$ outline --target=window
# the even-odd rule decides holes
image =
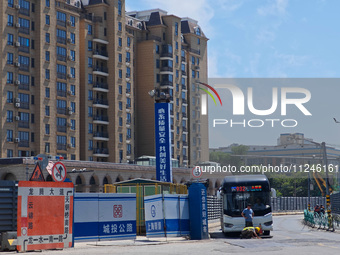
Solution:
[[[178,33],[178,22],[176,22],[175,25],[175,34],[177,37]]]
[[[199,65],[200,61],[199,57],[198,59],[197,57],[197,65]]]
[[[7,64],[13,65],[13,53],[7,53]]]
[[[200,38],[197,38],[197,44],[200,45]]]
[[[45,15],[45,23],[46,25],[50,25],[50,16],[49,15]]]
[[[119,136],[119,142],[122,143],[123,141],[123,134],[120,133]]]
[[[93,49],[93,42],[92,41],[88,41],[88,51],[92,51]]]
[[[13,34],[8,34],[7,37],[7,45],[13,45]]]
[[[127,102],[126,106],[127,108],[131,108],[131,98],[127,98]]]
[[[45,51],[45,61],[49,61],[48,62],[50,61],[50,52],[49,51]]]
[[[179,47],[179,46],[178,42],[176,42],[176,47],[175,45],[176,49],[177,51]]]
[[[50,107],[49,106],[45,106],[45,116],[50,116]]]
[[[127,67],[126,72],[126,77],[129,78],[131,77],[131,68],[129,67]]]
[[[195,78],[196,77],[196,73],[193,69],[192,71],[192,78]]]
[[[22,18],[19,18],[20,30],[20,32],[27,34],[31,33],[30,32],[30,20]]]
[[[9,158],[13,157],[13,150],[11,149],[7,149],[7,157]]]
[[[65,30],[57,29],[57,43],[66,44],[66,32]]]
[[[92,107],[88,107],[88,117],[92,117],[93,115],[93,108]]]
[[[104,28],[104,36],[107,36],[107,30],[108,29]]]
[[[176,78],[179,78],[179,70],[176,70]]]
[[[92,74],[88,74],[88,83],[91,84],[93,83],[93,75]]]
[[[50,70],[49,69],[45,69],[45,78],[46,80],[50,80]]]
[[[156,59],[156,68],[160,68],[160,60],[158,59]]]
[[[45,151],[46,153],[50,153],[50,143],[45,143]]]
[[[45,96],[46,98],[50,98],[50,88],[46,87],[45,90]]]
[[[75,77],[76,73],[75,75],[76,72],[74,67],[70,67],[70,73],[73,79],[74,77],[75,79]]]
[[[70,37],[72,45],[73,44],[75,44],[75,33],[70,33]]]
[[[8,110],[7,113],[7,117],[6,121],[9,122],[13,122],[13,111]]]
[[[156,53],[159,54],[160,49],[159,45],[156,45]]]
[[[199,71],[196,72],[197,79],[199,79]]]
[[[119,69],[119,78],[122,79],[122,69]]]
[[[119,47],[122,47],[122,39],[123,38],[119,37],[118,42]]]
[[[7,84],[13,84],[13,72],[7,72]]]
[[[130,93],[131,91],[131,83],[128,82],[126,85],[127,89],[126,87],[126,93]]]
[[[75,95],[75,85],[70,85],[70,90],[72,93],[72,95]]]
[[[33,114],[31,114],[31,123],[34,124],[35,122],[35,115]]]
[[[31,58],[31,67],[34,68],[35,66],[35,59],[33,58]]]
[[[119,103],[119,110],[123,110],[123,104],[120,100]]]
[[[73,61],[75,61],[75,51],[74,50],[70,50],[70,54],[72,62]]]
[[[121,64],[122,60],[122,54],[119,53],[118,56],[119,61]]]
[[[34,142],[35,138],[35,136],[33,132],[31,134],[31,142]]]
[[[45,3],[46,7],[50,7],[50,0],[45,0]]]
[[[5,102],[9,103],[13,103],[13,92],[11,91],[7,91],[7,101]]]
[[[46,43],[50,43],[50,33],[45,33],[45,39]]]
[[[32,9],[31,7],[32,12],[35,12],[35,5],[36,4],[32,3]]]
[[[50,125],[49,124],[45,124],[45,134],[48,135],[50,134]]]
[[[130,53],[131,52],[126,52],[126,62],[130,62],[130,55],[131,57]]]
[[[122,4],[121,0],[118,0],[118,15],[122,15]]]
[[[131,129],[127,129],[127,138],[130,139],[131,139],[132,135],[131,137]]]
[[[75,130],[76,128],[76,122],[73,118],[71,121],[71,130]]]
[[[7,18],[7,25],[13,27],[13,15],[9,15],[8,13]]]
[[[157,74],[156,77],[156,82],[159,83],[160,81],[160,74]]]
[[[71,147],[74,148],[76,147],[76,141],[75,137],[71,137]]]
[[[119,126],[123,126],[123,121],[122,117],[119,117]]]
[[[32,38],[31,43],[31,49],[35,49],[35,42]]]
[[[108,13],[104,12],[104,20],[107,20],[107,14]]]
[[[119,94],[122,95],[122,87],[123,86],[119,85]]]
[[[93,67],[93,59],[90,57],[88,57],[88,67],[91,68]]]
[[[88,125],[88,133],[91,134],[93,133],[93,125],[94,124],[90,123]]]
[[[7,130],[7,140],[6,138],[7,142],[13,142],[13,130]]]
[[[93,91],[92,90],[88,90],[88,100],[93,100]]]
[[[89,140],[88,146],[88,150],[93,150],[93,140]]]
[[[129,37],[127,37],[127,46],[130,47],[131,43],[131,38]]]
[[[92,25],[88,24],[88,35],[92,35]]]
[[[31,86],[35,86],[35,77],[31,76]]]
[[[76,107],[76,106],[75,102],[71,102],[70,107],[71,105],[72,112],[75,113]]]
[[[118,31],[122,31],[122,23],[120,22],[118,22]]]
[[[130,155],[131,153],[131,144],[127,144],[127,155]]]
[[[176,56],[176,62],[178,65],[179,62],[179,58],[177,54]]]
[[[31,23],[31,30],[34,31],[35,29],[35,22],[33,20]]]
[[[8,7],[12,7],[13,9],[14,5],[14,0],[8,0]]]
[[[57,136],[57,144],[67,145],[65,144],[67,143],[66,140],[67,142],[67,137],[65,136]]]
[[[74,16],[70,16],[70,20],[72,28],[73,27],[75,27],[75,17]]]

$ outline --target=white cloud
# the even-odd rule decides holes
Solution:
[[[228,12],[233,12],[239,9],[244,3],[244,1],[242,0],[215,0],[216,6],[219,6],[219,9],[223,9],[221,10]]]
[[[288,6],[288,0],[272,0],[268,1],[269,5],[263,6],[257,9],[258,14],[262,16],[272,15],[279,16],[286,14],[286,10]]]

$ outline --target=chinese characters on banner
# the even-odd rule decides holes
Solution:
[[[172,166],[171,157],[172,151],[171,153],[170,130],[170,103],[155,103],[155,123],[156,157],[156,176],[157,180],[164,182],[172,182]]]
[[[201,194],[202,210],[202,218],[203,232],[205,235],[208,231],[207,218],[207,206],[206,193],[206,189],[201,189]]]

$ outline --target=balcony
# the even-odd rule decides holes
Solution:
[[[186,85],[183,85],[182,83],[182,90],[187,90]]]
[[[21,63],[20,64],[19,70],[22,71],[29,72],[29,65],[25,65]]]
[[[57,150],[59,150],[66,151],[67,149],[67,145],[65,144],[57,144]]]
[[[109,152],[107,148],[95,148],[93,151],[93,156],[100,157],[109,157]]]
[[[107,83],[95,82],[93,85],[93,90],[98,91],[104,92],[108,92],[108,85]]]
[[[57,20],[57,25],[59,26],[66,27],[66,20]]]
[[[67,108],[58,108],[57,106],[57,114],[59,114],[66,115],[67,113]]]
[[[184,126],[182,126],[183,133],[184,132],[188,132],[186,127]]]
[[[100,115],[94,115],[93,118],[93,123],[98,124],[104,124],[108,125],[109,123],[109,121],[108,116]]]
[[[108,56],[108,52],[105,50],[95,50],[93,54],[93,58],[104,60],[109,60]]]
[[[30,50],[29,46],[24,45],[20,45],[19,48],[19,52],[29,53],[30,51]]]
[[[20,82],[20,85],[17,87],[21,90],[25,90],[28,91],[29,89],[29,83]]]
[[[126,121],[126,125],[129,126],[131,125],[131,119],[127,119]]]
[[[181,60],[182,62],[186,62],[186,58],[183,56],[182,55]]]
[[[60,79],[66,80],[66,73],[57,72],[57,78]]]
[[[29,128],[29,121],[20,120],[18,123],[18,127],[21,128]]]
[[[96,107],[108,108],[109,107],[108,100],[104,99],[97,99],[99,98],[93,100],[93,106]]]
[[[108,76],[108,69],[107,67],[99,66],[95,66],[97,67],[93,67],[93,74],[105,76]]]
[[[57,96],[62,97],[66,97],[67,96],[67,92],[62,90],[57,90]]]
[[[162,52],[160,57],[163,58],[173,58],[173,54],[172,47],[171,45],[163,45],[162,48]]]
[[[65,132],[67,132],[67,127],[64,125],[65,126],[61,125],[57,125],[57,132],[67,133]]]
[[[21,33],[29,35],[30,34],[30,30],[29,27],[25,27],[21,26],[19,29],[19,33]]]
[[[160,82],[162,83],[159,85],[164,86],[169,86],[173,87],[173,81],[165,80]]]
[[[181,69],[182,76],[187,76],[186,71],[182,70]]]
[[[182,98],[182,102],[183,104],[187,104],[187,99]]]
[[[188,161],[188,157],[187,156],[183,156],[183,161]]]
[[[183,145],[183,147],[188,147],[188,142],[184,141],[182,141]]]
[[[22,7],[21,5],[21,8],[19,10],[19,14],[21,14],[29,17],[30,15],[30,10]]]
[[[20,108],[23,109],[29,109],[29,103],[27,102],[20,102]]]
[[[19,145],[18,143],[18,147],[29,147],[29,141],[27,140],[20,140]]]
[[[66,41],[67,39],[63,37],[57,36],[57,43],[61,44],[65,44],[66,46]]]
[[[59,61],[66,62],[66,55],[57,54],[57,60]]]
[[[93,139],[95,140],[104,141],[109,141],[109,134],[106,132],[95,132],[93,135]]]
[[[162,67],[161,70],[161,74],[164,73],[170,73],[168,72],[173,73],[173,67],[167,67],[169,66],[165,67]]]
[[[187,118],[187,114],[184,112],[182,112],[182,116],[183,118]]]

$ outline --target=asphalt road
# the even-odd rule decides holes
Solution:
[[[29,255],[38,254],[60,255],[65,254],[75,255],[96,254],[96,255],[105,254],[193,254],[197,255],[202,254],[251,254],[255,253],[260,254],[287,254],[291,255],[300,254],[339,254],[340,248],[340,232],[328,232],[324,230],[311,229],[302,224],[303,215],[295,215],[291,216],[274,216],[274,231],[271,232],[272,238],[260,239],[240,239],[236,237],[225,237],[221,232],[219,227],[211,229],[211,240],[196,241],[186,240],[183,238],[161,239],[149,239],[138,237],[137,241],[121,241],[109,242],[87,243],[77,243],[74,249],[69,249],[54,251],[30,252]],[[15,254],[12,252],[0,253],[1,254]]]

